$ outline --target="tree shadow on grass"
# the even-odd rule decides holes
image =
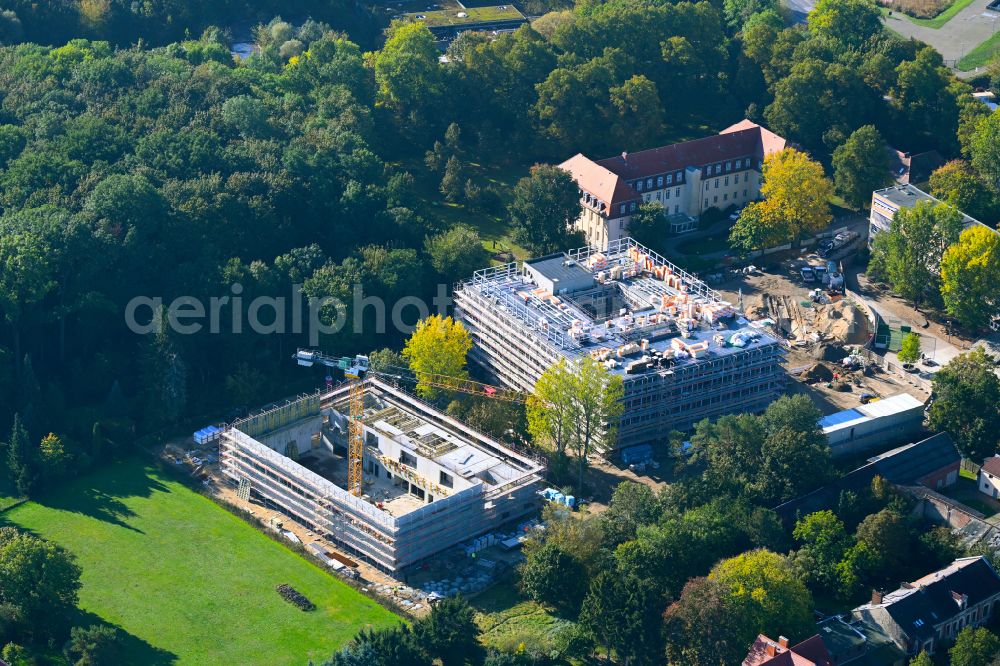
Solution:
[[[86,476],[56,491],[43,494],[34,500],[42,506],[85,515],[139,533],[143,532],[129,524],[126,520],[137,515],[121,500],[134,497],[148,497],[154,492],[169,492],[169,488],[151,475],[152,470],[128,461],[116,461],[94,473]]]
[[[164,649],[154,646],[143,639],[126,631],[121,627],[108,622],[96,614],[77,608],[72,619],[72,626],[83,627],[98,625],[108,626],[117,630],[120,642],[119,658],[121,664],[141,664],[145,666],[167,666],[178,663],[178,655]]]

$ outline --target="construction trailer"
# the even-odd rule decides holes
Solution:
[[[744,319],[741,312],[704,283],[631,238],[612,240],[605,251],[590,247],[477,271],[471,279],[456,286],[456,312],[475,342],[470,356],[495,382],[530,392],[543,371],[563,357],[572,362],[590,355],[624,380],[625,408],[617,430],[617,447],[662,441],[672,429],[689,430],[698,421],[728,413],[761,411],[781,394],[784,388],[783,349],[778,339]]]
[[[275,507],[335,545],[389,573],[401,571],[437,553],[537,512],[544,465],[470,428],[411,395],[376,378],[363,381],[364,442],[362,496],[354,496],[349,489],[348,439],[350,428],[350,385],[343,385],[322,396],[307,396],[279,409],[296,414],[294,418],[273,417],[270,422],[278,427],[271,429],[259,415],[234,424],[221,435],[220,462],[223,474],[245,495]]]

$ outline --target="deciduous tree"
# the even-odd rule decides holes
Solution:
[[[949,433],[963,456],[978,461],[997,452],[997,434],[1000,430],[1000,381],[995,374],[992,359],[981,350],[974,350],[955,358],[933,375],[932,380],[934,399],[929,409],[929,424],[934,431],[944,431]]]
[[[904,363],[914,363],[920,359],[921,355],[921,338],[919,333],[911,332],[903,337],[900,350],[897,354],[898,359]]]
[[[792,240],[809,233],[815,233],[825,228],[832,218],[829,203],[833,190],[832,185],[824,174],[822,166],[808,157],[805,153],[790,148],[767,157],[764,163],[761,193],[765,199],[769,213],[782,223],[784,240]]]
[[[526,550],[526,559],[519,569],[520,576],[519,587],[524,594],[537,601],[559,608],[573,610],[578,609],[587,591],[587,582],[584,568],[579,561],[554,544],[544,543]]]
[[[949,649],[950,666],[989,666],[996,657],[1000,656],[1000,639],[995,634],[985,627],[975,628],[968,626],[961,630],[956,638],[954,646]]]
[[[881,135],[873,125],[866,125],[853,132],[844,143],[837,147],[833,154],[834,181],[836,190],[847,202],[860,207],[870,202],[873,191],[886,186],[892,181],[886,145]]]
[[[941,258],[948,246],[958,239],[963,224],[961,213],[947,204],[918,203],[914,207],[901,209],[894,214],[889,229],[875,234],[872,243],[872,257],[869,267],[870,272],[888,281],[894,290],[905,298],[919,304],[929,296],[937,285]]]
[[[972,330],[985,328],[997,314],[1000,303],[1000,238],[994,230],[981,226],[973,226],[963,231],[956,242],[946,250],[941,260],[941,294],[947,313]]]
[[[529,176],[519,180],[514,189],[508,213],[515,240],[535,254],[540,255],[554,251],[570,249],[571,245],[581,245],[580,235],[572,230],[572,226],[581,213],[578,186],[569,173],[557,167],[546,165],[539,165],[532,168]]]
[[[992,218],[996,209],[996,191],[995,186],[981,178],[968,162],[961,160],[952,160],[934,171],[930,178],[930,193],[974,218],[981,220],[988,220]]]
[[[472,349],[472,342],[468,332],[463,325],[449,317],[433,315],[418,323],[416,328],[405,344],[403,354],[411,370],[417,375],[417,392],[426,397],[436,397],[440,390],[427,382],[465,379],[469,376],[466,368],[468,352]]]
[[[0,607],[9,606],[13,608],[23,635],[33,636],[42,639],[53,637],[66,630],[65,623],[76,607],[81,571],[73,555],[57,545],[11,527],[0,527]]]
[[[812,615],[812,597],[785,557],[767,550],[759,549],[719,562],[709,576],[724,586],[726,608],[738,619],[732,640],[735,645],[749,646],[759,633],[773,636],[779,634],[788,636],[794,640],[801,640],[814,633],[814,621]]]

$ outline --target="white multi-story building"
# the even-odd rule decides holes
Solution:
[[[576,226],[584,232],[588,243],[599,248],[606,248],[610,242],[628,236],[628,222],[642,203],[654,201],[662,204],[669,220],[671,232],[680,233],[694,229],[700,216],[711,208],[722,209],[742,205],[759,198],[763,158],[787,148],[788,141],[749,120],[743,120],[714,136],[594,161],[580,153],[559,165],[571,174],[579,185],[581,196],[581,215]]]
[[[544,467],[533,459],[513,451],[403,391],[371,377],[364,382],[364,413],[363,496],[352,495],[347,489],[348,386],[343,385],[324,396],[311,395],[241,421],[224,431],[220,441],[220,468],[244,499],[254,498],[276,508],[332,544],[388,572],[398,572],[445,549],[470,540],[535,513],[540,503],[538,492]]]

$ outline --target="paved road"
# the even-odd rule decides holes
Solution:
[[[948,65],[952,66],[973,48],[989,38],[1000,28],[1000,13],[990,11],[986,9],[991,0],[974,0],[970,5],[962,10],[939,29],[935,29],[918,25],[897,13],[885,19],[887,27],[905,37],[912,37],[930,45],[940,52]],[[975,74],[975,72],[958,72],[959,76],[967,77]]]
[[[809,12],[811,12],[815,5],[814,0],[785,0],[784,4],[790,12],[793,22],[798,23],[804,23]]]

